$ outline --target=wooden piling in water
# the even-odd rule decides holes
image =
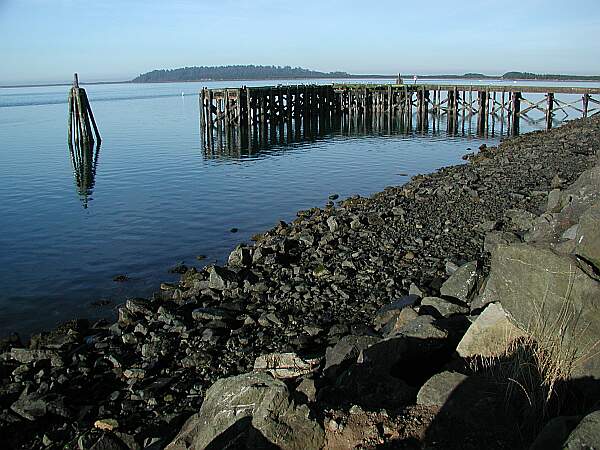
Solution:
[[[93,115],[89,101],[85,89],[79,87],[78,75],[74,73],[73,87],[69,90],[68,101],[69,114],[68,123],[68,139],[69,145],[93,145],[95,136],[97,144],[100,144],[101,139],[97,124]]]
[[[548,93],[547,95],[547,99],[546,120],[546,128],[551,130],[552,126],[553,114],[554,98],[554,94],[552,93]]]

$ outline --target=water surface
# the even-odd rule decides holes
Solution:
[[[67,86],[0,89],[0,281],[3,287],[0,297],[0,330],[30,333],[74,317],[104,317],[125,297],[149,295],[160,283],[174,278],[167,270],[179,262],[194,265],[225,261],[230,250],[238,243],[274,225],[278,220],[292,221],[297,210],[326,204],[330,194],[367,196],[389,185],[403,184],[413,175],[432,171],[442,166],[460,163],[466,149],[499,141],[498,133],[481,138],[462,131],[453,137],[446,134],[443,121],[434,130],[431,126],[423,132],[373,124],[351,130],[332,122],[289,142],[281,136],[245,150],[206,150],[200,141],[197,92],[203,87],[270,84],[266,82],[90,85],[86,89],[103,139],[101,148],[83,164],[72,160],[67,144]],[[125,273],[130,281],[114,283],[113,276]],[[108,300],[113,303],[98,307],[97,300]],[[196,261],[197,255],[208,256],[205,262]],[[521,130],[539,127],[534,122]]]

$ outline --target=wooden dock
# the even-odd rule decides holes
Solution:
[[[449,134],[457,134],[460,125],[464,131],[465,123],[475,120],[478,135],[494,134],[496,123],[501,127],[500,134],[518,135],[520,122],[524,119],[532,123],[544,122],[545,128],[550,129],[554,123],[573,117],[586,117],[600,113],[600,88],[498,85],[394,84],[332,84],[328,85],[286,85],[214,89],[202,89],[199,96],[202,137],[207,148],[214,145],[215,136],[220,139],[248,141],[253,134],[263,136],[288,123],[301,127],[311,123],[311,118],[320,117],[346,116],[350,122],[355,117],[385,116],[383,120],[394,121],[398,120],[410,129],[423,130],[429,129],[429,121],[439,124],[443,117]]]

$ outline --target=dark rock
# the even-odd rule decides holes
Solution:
[[[426,314],[433,313],[432,315],[440,317],[450,317],[457,314],[462,314],[464,315],[469,313],[469,308],[465,306],[450,302],[450,301],[436,297],[427,297],[421,300],[420,314]]]
[[[444,406],[451,397],[453,392],[463,383],[467,380],[467,376],[461,373],[446,371],[435,375],[431,378],[422,386],[417,395],[417,404],[427,406]]]
[[[342,338],[335,346],[327,348],[325,356],[325,362],[324,373],[330,377],[334,377],[350,364],[355,362],[361,351],[380,340],[379,338],[371,336],[362,336],[350,335]]]
[[[46,360],[50,361],[51,365],[55,367],[62,367],[64,363],[62,356],[57,351],[51,350],[36,350],[20,348],[11,348],[11,357],[18,362],[26,364],[29,363]]]
[[[419,297],[415,295],[409,295],[401,298],[381,307],[377,312],[374,321],[373,320],[376,329],[380,329],[394,317],[397,316],[402,309],[407,307],[412,306],[419,300]]]
[[[216,266],[212,266],[209,270],[209,287],[212,289],[219,290],[221,291],[232,287],[235,282],[237,285],[237,277],[236,273],[230,270]]]
[[[441,295],[458,299],[465,303],[470,300],[470,296],[477,281],[477,261],[473,261],[459,267],[443,284],[440,290]]]

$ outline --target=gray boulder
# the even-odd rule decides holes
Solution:
[[[176,437],[166,448],[170,450],[204,449],[210,445],[215,448],[223,448],[235,441],[236,448],[257,448],[259,442],[264,441],[283,449],[297,450],[304,449],[321,449],[324,439],[324,432],[317,422],[309,418],[309,408],[305,405],[297,406],[290,400],[288,389],[282,381],[276,380],[265,372],[245,374],[218,380],[208,390],[199,412],[188,419]]]
[[[562,355],[572,355],[568,364],[573,364],[571,375],[600,378],[600,355],[597,350],[600,333],[600,283],[590,277],[579,268],[575,259],[564,255],[559,255],[548,249],[525,244],[515,244],[508,246],[499,246],[492,257],[490,278],[486,286],[485,296],[501,302],[503,307],[521,329],[526,330],[542,345],[559,350]]]
[[[443,284],[440,289],[440,295],[458,299],[464,302],[468,302],[470,296],[477,281],[477,261],[471,261],[458,268]]]
[[[587,450],[600,449],[600,410],[599,410],[585,416],[578,425],[568,437],[563,448],[570,450]]]
[[[417,404],[427,406],[444,406],[457,387],[461,385],[469,377],[465,375],[457,372],[446,371],[441,373],[437,374],[432,377],[422,386],[417,395]]]
[[[518,338],[526,335],[526,333],[517,327],[508,319],[504,310],[500,303],[493,303],[488,305],[485,309],[470,326],[458,345],[456,350],[459,355],[464,358],[483,357],[489,357],[498,356],[504,354],[511,342]]]

